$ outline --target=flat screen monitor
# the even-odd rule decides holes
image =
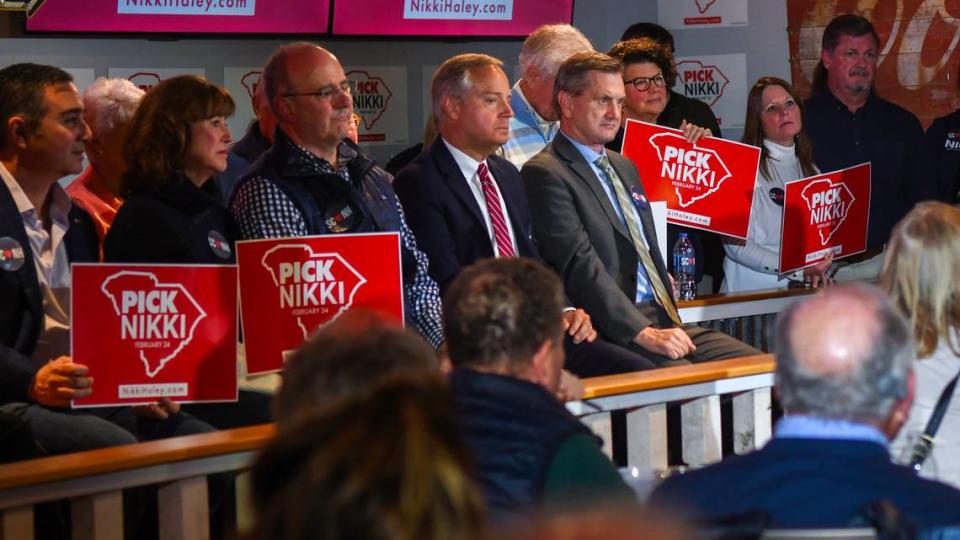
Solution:
[[[559,23],[572,23],[573,0],[334,0],[333,15],[333,34],[338,35],[428,36],[517,37],[526,36],[542,24]]]
[[[252,34],[308,34],[327,33],[329,29],[330,0],[47,0],[27,22],[27,31],[81,32],[161,33]]]

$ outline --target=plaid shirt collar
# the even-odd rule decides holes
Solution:
[[[338,147],[338,163],[336,167],[324,159],[317,156],[305,148],[293,142],[284,132],[282,128],[277,128],[274,147],[279,154],[282,172],[284,176],[297,177],[311,177],[319,175],[334,175],[348,182],[350,181],[350,175],[347,168],[350,161],[357,157],[357,151],[342,142]]]

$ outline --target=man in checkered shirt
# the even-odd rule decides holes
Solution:
[[[512,162],[518,169],[553,140],[559,126],[558,119],[552,104],[554,80],[560,65],[571,55],[577,52],[594,50],[589,41],[577,28],[564,24],[543,25],[536,30],[524,41],[519,57],[521,77],[511,90],[510,106],[515,115],[510,121],[509,141],[501,147],[501,156]]]
[[[400,231],[405,295],[405,311],[411,324],[436,348],[442,341],[441,306],[438,285],[427,275],[427,258],[418,248],[391,186],[392,177],[345,138],[352,122],[352,101],[350,85],[337,58],[327,50],[309,43],[295,43],[281,47],[268,61],[261,79],[278,123],[273,147],[260,157],[238,184],[230,203],[230,209],[239,226],[242,238],[273,238],[354,232]]]

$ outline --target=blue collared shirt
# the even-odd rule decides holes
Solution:
[[[552,141],[558,130],[559,122],[548,121],[541,117],[529,103],[521,91],[518,81],[511,90],[511,97],[510,104],[515,116],[510,119],[509,128],[509,140],[500,148],[500,154],[515,165],[519,169],[531,158],[542,150],[546,145]]]
[[[606,179],[606,175],[595,163],[598,157],[605,154],[605,149],[601,148],[604,153],[599,153],[588,146],[580,143],[560,132],[580,153],[590,166],[622,223],[625,223],[623,212],[613,187]],[[635,299],[635,303],[650,301],[654,299],[654,293],[643,265],[638,258],[637,271],[637,289]],[[642,244],[648,249],[642,221],[636,207],[630,205],[627,210],[633,213],[634,218],[640,229]]]
[[[874,442],[887,448],[888,439],[878,428],[865,424],[842,420],[799,415],[787,415],[780,419],[775,426],[774,435],[778,438],[834,439]]]

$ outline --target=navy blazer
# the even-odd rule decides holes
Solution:
[[[17,271],[7,271],[0,268],[0,348],[0,404],[28,400],[27,394],[36,372],[42,365],[30,359],[44,325],[42,301],[33,255],[22,219],[11,194],[4,183],[0,181],[0,238],[12,238],[24,249],[24,263]],[[91,217],[76,205],[72,205],[68,216],[69,222],[68,231],[64,240],[70,262],[96,262],[99,256],[98,238]]]
[[[394,189],[402,205],[409,225],[416,237],[418,245],[429,257],[429,273],[444,292],[459,271],[477,260],[494,257],[494,249],[480,208],[458,164],[442,140],[438,137],[432,145],[398,173],[394,181]],[[518,248],[518,255],[542,261],[533,240],[529,208],[519,172],[510,162],[492,154],[486,161],[502,195]]]
[[[960,492],[944,484],[921,478],[905,467],[893,464],[885,446],[873,442],[848,440],[775,438],[763,448],[747,455],[732,457],[717,464],[669,478],[654,491],[649,501],[653,505],[675,511],[686,508],[694,517],[712,519],[760,510],[770,515],[776,527],[822,528],[847,526],[869,503],[882,499],[890,501],[920,528],[960,524]]]

